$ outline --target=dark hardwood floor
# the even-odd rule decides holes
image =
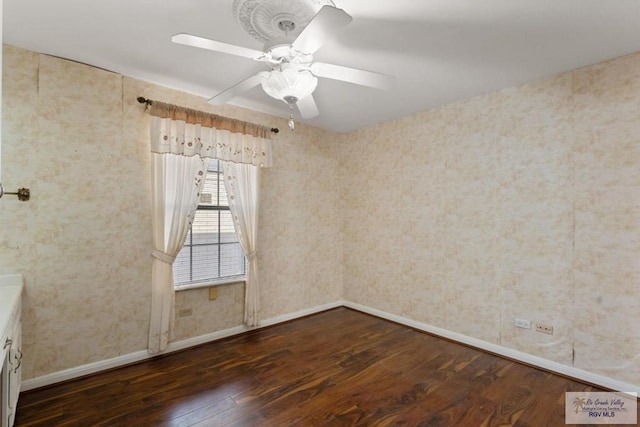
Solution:
[[[400,325],[345,308],[339,308],[308,317],[85,378],[21,394],[15,425],[74,426],[260,426],[319,425],[526,426],[564,426],[565,391],[599,391],[593,387],[461,345]]]

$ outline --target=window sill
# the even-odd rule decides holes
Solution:
[[[238,283],[244,283],[246,279],[246,276],[234,276],[216,280],[212,280],[195,283],[174,286],[174,290],[177,292],[182,291],[203,288],[208,288]]]

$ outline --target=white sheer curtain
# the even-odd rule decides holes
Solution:
[[[243,164],[224,161],[223,165],[224,181],[229,200],[229,204],[237,234],[247,262],[245,290],[244,324],[251,327],[259,325],[260,296],[259,289],[257,254],[257,242],[260,175],[260,168],[250,164]]]
[[[256,125],[153,101],[150,112],[152,116],[150,130],[152,161],[151,167],[152,197],[152,221],[154,248],[152,255],[152,290],[151,313],[148,348],[151,353],[158,353],[166,348],[171,338],[171,332],[174,316],[174,291],[172,265],[183,244],[196,210],[203,184],[209,158],[217,158],[243,166],[248,165],[256,170],[260,167],[271,165],[271,147],[267,129]],[[255,256],[255,236],[250,236],[247,244],[242,243],[243,248],[247,247],[248,277],[257,283],[257,266]],[[235,203],[231,213],[257,210],[257,199],[244,202],[244,195],[239,195],[240,202]],[[247,191],[242,177],[242,183],[241,192],[257,193],[259,184],[256,179]],[[250,235],[251,228],[245,228],[244,235]],[[251,223],[247,227],[256,227]],[[236,225],[236,230],[243,229]]]
[[[197,132],[196,126],[167,119],[152,117],[151,131],[152,151],[151,173],[152,195],[152,222],[154,249],[152,256],[152,289],[151,314],[148,349],[152,353],[157,353],[166,348],[170,340],[170,333],[174,315],[173,263],[182,246],[197,207],[208,162],[195,147],[185,152],[183,143],[185,132],[191,140]],[[167,145],[171,148],[170,152],[163,150]]]

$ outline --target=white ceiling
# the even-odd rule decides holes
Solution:
[[[404,116],[436,106],[541,78],[640,50],[640,0],[630,0],[334,0],[335,5],[353,16],[353,22],[315,54],[316,60],[394,75],[396,80],[392,90],[382,91],[322,78],[314,95],[321,115],[306,122],[335,131],[347,131]],[[209,97],[247,77],[265,69],[265,65],[248,59],[174,44],[169,40],[173,34],[185,32],[229,43],[261,50],[262,44],[249,36],[233,18],[231,0],[4,0],[4,43],[89,64],[126,75]],[[288,115],[288,106],[269,97],[258,87],[233,100],[233,104],[284,117]]]

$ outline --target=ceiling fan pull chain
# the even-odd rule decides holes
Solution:
[[[295,125],[293,113],[293,107],[294,106],[290,105],[290,109],[291,111],[288,124],[290,130],[293,131],[294,131],[295,127]]]

